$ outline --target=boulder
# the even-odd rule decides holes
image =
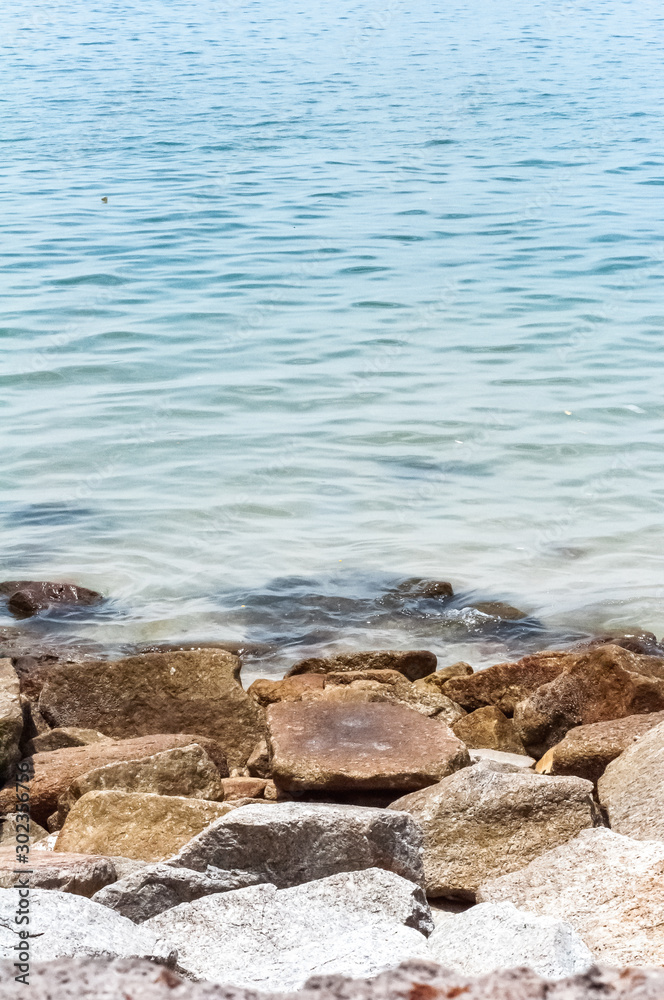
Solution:
[[[110,858],[84,854],[44,852],[31,852],[28,866],[30,888],[57,890],[91,898],[94,893],[116,880],[118,874]],[[17,866],[15,849],[5,846],[0,852],[0,888],[7,889],[14,888],[20,876],[16,874]]]
[[[20,699],[19,681],[10,658],[1,658],[0,663],[0,781],[7,779],[12,773],[14,766],[20,758],[19,744],[23,729],[23,714]]]
[[[450,598],[454,596],[452,584],[447,581],[434,580],[422,578],[409,578],[397,586],[390,594],[399,594],[407,597],[431,599]]]
[[[474,900],[479,885],[490,878],[520,869],[536,857],[575,836],[581,830],[598,822],[597,810],[593,800],[591,783],[577,778],[548,778],[511,767],[505,772],[505,765],[483,762],[458,772],[435,785],[396,800],[387,809],[408,812],[422,828],[424,835],[424,870],[427,895]]]
[[[592,951],[597,961],[611,965],[660,966],[664,963],[664,843],[657,841],[637,841],[604,828],[583,831],[574,839],[542,855],[520,870],[481,884],[477,894],[478,902],[510,901],[523,910],[568,921]]]
[[[416,823],[406,814],[364,807],[323,803],[287,802],[270,804],[257,802],[238,809],[216,821],[182,848],[173,860],[176,864],[199,871],[206,871],[209,865],[222,869],[253,872],[281,888],[315,880],[338,873],[378,867],[391,871],[413,882],[422,883],[422,834]]]
[[[443,685],[449,680],[454,677],[463,677],[472,675],[474,672],[472,666],[464,661],[457,661],[452,664],[438,669],[415,683],[432,685],[436,687],[440,690],[443,690]]]
[[[261,678],[254,681],[249,687],[247,693],[263,707],[267,707],[271,704],[282,701],[300,701],[304,693],[311,690],[324,690],[326,679],[322,673],[304,673],[293,676],[288,676],[278,680]]]
[[[148,653],[111,662],[105,661],[60,665],[51,672],[40,694],[39,709],[50,725],[95,728],[117,739],[167,732],[195,732],[216,740],[223,749],[231,767],[244,766],[255,745],[265,735],[264,711],[243,689],[239,680],[241,660],[224,650],[203,649],[165,653]]]
[[[486,706],[463,716],[452,724],[453,732],[470,748],[480,748],[491,749],[513,754],[527,754],[515,729],[513,720],[509,719],[495,706]]]
[[[323,789],[340,791],[378,789],[412,790],[431,784],[469,763],[468,753],[464,745],[443,722],[428,718],[408,707],[387,703],[369,703],[284,702],[271,705],[268,711],[268,741],[273,779],[285,790]]]
[[[25,745],[25,755],[30,756],[42,752],[52,751],[69,747],[85,746],[94,743],[109,741],[111,738],[95,730],[72,727],[64,727],[48,730],[36,736]]]
[[[21,813],[10,812],[0,818],[0,849],[9,845],[15,846],[17,842],[16,837],[17,833],[26,833],[26,827],[29,832],[31,846],[49,835],[48,831]]]
[[[585,972],[594,962],[589,950],[570,924],[550,916],[541,916],[519,910],[510,902],[481,903],[458,915],[449,915],[437,924],[429,940],[429,950],[432,958],[444,967],[468,975],[482,975],[501,969],[526,967],[546,978],[557,979]]]
[[[27,618],[45,610],[56,608],[86,607],[101,603],[103,599],[102,594],[74,584],[37,581],[6,581],[0,585],[0,593],[8,595],[8,609],[16,618]]]
[[[512,621],[521,620],[529,616],[526,613],[515,607],[504,602],[498,601],[487,601],[483,602],[475,602],[467,606],[483,614],[506,621]]]
[[[561,672],[569,657],[565,651],[546,651],[526,656],[516,662],[499,663],[468,676],[453,677],[444,684],[444,693],[469,712],[487,706],[495,706],[508,716],[513,716],[516,705],[543,684],[550,682]]]
[[[169,795],[159,795],[151,793],[130,793],[110,790],[88,792],[74,804],[56,841],[55,850],[120,856],[149,861],[161,861],[176,853],[180,848],[227,811],[221,803]]]
[[[592,648],[598,646],[611,644],[619,646],[637,654],[662,657],[664,653],[664,649],[653,632],[637,628],[635,629],[615,630],[585,641],[576,645],[575,649]]]
[[[599,800],[607,815],[610,827],[618,833],[640,840],[659,840],[664,842],[664,721],[646,732],[607,767],[598,784],[598,794]]]
[[[415,650],[413,651],[367,651],[352,653],[341,653],[326,657],[315,657],[299,661],[287,672],[286,677],[306,673],[326,673],[362,670],[395,670],[400,672],[413,682],[435,671],[437,662],[435,654],[425,650]]]
[[[655,712],[642,715],[629,716],[619,719],[578,726],[569,730],[561,741],[550,748],[537,763],[535,768],[538,773],[557,775],[575,775],[597,783],[608,765],[630,747],[644,734],[664,721],[664,712]]]
[[[194,977],[237,987],[281,991],[300,989],[315,974],[375,975],[407,958],[428,956],[426,938],[411,926],[405,926],[405,919],[415,921],[423,903],[412,899],[412,885],[396,875],[372,871],[340,875],[288,889],[277,890],[274,885],[265,884],[206,897],[173,908],[140,925],[173,942],[180,966]]]

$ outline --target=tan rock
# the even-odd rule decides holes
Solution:
[[[274,784],[266,779],[254,777],[229,777],[222,780],[223,797],[224,801],[229,801],[235,799],[263,799],[268,784]]]
[[[261,708],[244,690],[239,682],[240,660],[224,650],[203,649],[138,655],[113,662],[99,661],[82,664],[63,664],[52,671],[42,690],[39,703],[40,711],[51,725],[94,728],[116,738],[126,738],[157,733],[192,731],[216,740],[224,749],[230,766],[244,766],[257,741],[264,736],[264,714]]]
[[[535,768],[538,773],[557,775],[575,775],[597,783],[609,763],[618,757],[648,731],[664,721],[664,712],[657,712],[579,726],[569,730],[561,741],[553,746],[537,763]]]
[[[516,704],[522,700],[541,685],[552,681],[562,670],[567,661],[568,653],[560,651],[546,651],[526,656],[516,662],[499,663],[466,677],[453,677],[444,685],[444,693],[454,701],[470,712],[482,707],[494,705],[508,716],[513,715]]]
[[[268,711],[268,735],[273,777],[277,785],[289,791],[309,789],[349,790],[421,788],[470,763],[467,750],[444,723],[426,717],[410,708],[388,703],[359,704],[326,702],[283,703],[271,705]]]
[[[270,704],[282,701],[300,701],[304,693],[312,689],[321,691],[325,686],[325,675],[313,673],[305,673],[300,675],[286,677],[280,680],[260,679],[255,680],[250,686],[247,693],[257,701],[261,706],[266,707]]]
[[[4,816],[0,818],[0,850],[8,846],[15,848],[17,842],[16,838],[17,834],[27,834],[30,838],[30,844],[31,848],[38,842],[49,836],[48,831],[35,822],[26,818],[25,814],[21,812],[9,812]]]
[[[464,716],[452,724],[453,731],[468,747],[474,749],[481,748],[492,749],[515,754],[527,754],[515,729],[513,721],[509,719],[495,706],[486,706]]]
[[[598,784],[598,797],[607,814],[611,828],[617,832],[638,840],[664,840],[664,721],[646,732],[607,767]]]
[[[11,774],[13,767],[20,758],[19,743],[23,729],[23,715],[20,700],[19,680],[10,658],[1,658],[0,663],[0,781],[4,780]]]
[[[116,791],[91,791],[74,804],[56,841],[55,851],[116,855],[148,861],[161,861],[170,857],[212,822],[229,811],[222,803],[175,796],[164,796],[151,793],[131,793]]]
[[[266,740],[261,740],[256,745],[247,762],[247,768],[249,775],[255,777],[268,778],[271,774],[269,755],[269,751]]]
[[[322,658],[311,658],[299,661],[286,673],[288,677],[304,673],[324,673],[361,670],[398,670],[412,681],[425,677],[436,669],[437,657],[427,650],[415,650],[413,651],[367,651],[352,653],[341,653]]]
[[[416,682],[419,684],[430,684],[435,686],[442,691],[445,683],[453,677],[460,677],[469,676],[474,673],[472,666],[464,661],[459,661],[439,669]]]
[[[31,756],[37,753],[57,750],[69,747],[85,746],[94,743],[107,741],[111,738],[95,730],[72,727],[65,727],[48,730],[34,737],[26,746],[26,756]]]
[[[31,852],[29,868],[29,885],[31,889],[40,888],[72,893],[90,898],[96,892],[105,886],[116,881],[117,873],[111,858],[75,853]],[[17,875],[16,853],[14,849],[5,847],[0,852],[0,888],[12,889],[16,886],[19,875]]]

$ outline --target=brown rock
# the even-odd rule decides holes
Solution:
[[[223,797],[224,801],[245,798],[250,798],[261,799],[265,797],[265,793],[268,783],[267,779],[252,777],[230,777],[222,779]]]
[[[575,646],[576,649],[594,648],[598,646],[611,644],[620,646],[632,652],[642,655],[649,655],[659,657],[664,656],[664,648],[659,644],[655,635],[651,632],[640,629],[631,629],[629,630],[617,630],[588,640]]]
[[[268,708],[268,735],[273,777],[277,785],[289,791],[309,789],[349,790],[392,789],[410,790],[431,784],[469,763],[468,751],[444,723],[428,718],[407,707],[386,703],[352,704],[317,702],[283,703]]]
[[[203,649],[220,649],[239,657],[246,656],[259,657],[274,652],[275,648],[273,644],[233,640],[223,641],[210,641],[202,640],[193,642],[173,643],[141,644],[135,648],[136,653],[161,652],[190,651],[194,650],[199,651]]]
[[[432,653],[424,650],[412,651],[370,651],[351,653],[342,653],[323,658],[310,658],[298,662],[287,673],[287,677],[304,673],[320,673],[327,674],[333,672],[363,670],[397,670],[406,676],[409,680],[414,681],[426,676],[436,670],[437,657]]]
[[[509,719],[495,706],[486,706],[464,716],[452,724],[453,732],[470,748],[483,748],[518,754],[527,754],[515,729],[513,720]]]
[[[266,740],[261,740],[256,745],[247,762],[247,769],[250,776],[264,778],[269,778],[271,773],[270,766],[269,751]]]
[[[126,738],[155,733],[193,731],[215,740],[224,748],[230,766],[244,766],[256,743],[264,734],[264,713],[239,683],[240,661],[224,650],[205,650],[144,654],[113,662],[101,661],[82,664],[69,664],[57,667],[48,679],[41,693],[39,704],[40,711],[52,726],[74,726],[97,729],[113,737]]]
[[[12,772],[14,766],[20,757],[19,745],[23,729],[23,713],[20,700],[19,681],[9,658],[1,658],[0,663],[0,781],[4,781]]]
[[[454,701],[458,703],[469,712],[485,706],[494,705],[508,716],[513,715],[516,704],[542,685],[551,681],[563,670],[569,654],[562,651],[546,651],[526,656],[516,662],[500,663],[466,677],[453,677],[444,685],[444,693]]]
[[[446,581],[433,580],[421,578],[411,578],[406,580],[396,588],[396,592],[406,597],[435,598],[450,598],[454,596],[452,585]]]
[[[431,684],[442,690],[442,686],[449,680],[454,677],[460,677],[469,676],[474,673],[472,666],[464,661],[457,661],[426,676],[416,683],[421,684]]]
[[[586,725],[578,726],[568,731],[562,741],[554,745],[537,763],[535,769],[538,773],[556,775],[575,775],[596,783],[608,765],[630,747],[644,734],[664,721],[664,712],[656,712]]]
[[[484,614],[504,620],[519,620],[527,617],[526,613],[508,604],[498,601],[476,602],[468,606]]]
[[[608,766],[598,783],[598,797],[607,814],[610,826],[616,832],[638,840],[655,840],[664,841],[664,720],[645,733]]]
[[[117,873],[111,858],[73,853],[35,852],[30,854],[29,877],[30,888],[50,889],[90,897],[101,888],[116,881]],[[16,872],[16,853],[14,848],[3,848],[0,852],[0,888],[6,889],[15,888],[19,876]]]
[[[266,707],[270,704],[282,701],[299,701],[305,692],[313,689],[322,690],[325,686],[326,679],[324,675],[313,673],[306,673],[299,675],[286,677],[280,680],[260,679],[255,680],[250,686],[247,693],[257,701],[261,706]]]
[[[0,819],[0,849],[10,846],[14,849],[14,857],[17,840],[17,834],[28,834],[30,838],[30,844],[31,848],[49,835],[48,831],[33,821],[29,821],[25,814],[18,812],[9,812]]]
[[[91,791],[74,804],[56,841],[55,851],[113,855],[149,861],[161,861],[170,857],[211,823],[229,810],[221,803],[174,796],[164,796],[151,793],[129,793],[117,791]]]
[[[0,592],[8,594],[8,608],[15,617],[24,618],[32,616],[43,610],[61,606],[89,606],[100,603],[103,599],[102,595],[89,589],[72,584],[29,581],[8,581],[0,585]]]
[[[31,756],[37,753],[52,751],[69,747],[77,747],[110,740],[111,738],[95,730],[72,727],[63,727],[49,730],[36,736],[25,745],[25,756]]]

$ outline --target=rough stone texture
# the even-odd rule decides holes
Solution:
[[[545,651],[526,656],[516,662],[500,663],[466,677],[453,677],[444,686],[444,693],[454,701],[470,712],[486,706],[494,705],[508,716],[513,715],[516,705],[543,684],[550,682],[561,672],[570,654],[560,651]]]
[[[596,783],[610,763],[618,757],[647,732],[664,721],[664,711],[579,726],[568,731],[563,739],[552,747],[537,763],[535,768],[538,773],[557,775],[575,775]]]
[[[374,885],[371,871],[333,876],[320,882],[279,890],[267,884],[201,898],[162,913],[141,925],[174,942],[180,966],[196,977],[237,986],[283,991],[301,988],[310,977],[317,974],[374,975],[409,957],[428,957],[426,938],[397,915],[392,897],[400,891],[395,885],[387,895],[384,871]],[[392,874],[390,878],[404,884],[399,907],[411,920],[415,918],[410,884]]]
[[[253,798],[260,799],[264,798],[268,783],[267,779],[252,777],[230,777],[221,780],[222,790],[222,796],[220,796],[225,801],[244,798]]]
[[[541,686],[516,707],[514,717],[515,724],[525,746],[539,757],[561,740],[569,730],[576,726],[664,710],[664,661],[657,658],[636,655],[615,645],[607,645],[585,652],[567,655],[562,671],[554,680]]]
[[[1,658],[0,663],[0,781],[4,781],[12,772],[13,767],[20,758],[19,745],[23,728],[23,714],[20,701],[19,681],[10,658]]]
[[[86,588],[73,584],[36,581],[7,581],[0,585],[0,593],[8,594],[8,609],[15,617],[22,618],[30,617],[41,611],[56,607],[91,606],[103,601],[102,595]]]
[[[55,850],[121,856],[149,861],[161,861],[176,853],[180,848],[225,812],[221,803],[175,796],[167,796],[148,793],[128,793],[117,791],[90,791],[74,804],[57,839]]]
[[[271,774],[269,756],[269,751],[266,740],[261,740],[256,745],[247,762],[247,769],[250,775],[256,777],[269,778]]]
[[[637,654],[662,657],[664,653],[664,649],[652,632],[640,629],[629,629],[627,630],[617,630],[598,636],[579,644],[574,648],[591,648],[602,645],[612,644],[617,645]]]
[[[222,650],[203,649],[165,653],[149,653],[112,662],[103,661],[81,664],[67,664],[55,668],[46,681],[39,699],[39,709],[52,726],[78,726],[98,729],[111,736],[121,738],[168,732],[195,732],[216,740],[225,751],[230,767],[243,766],[265,729],[263,709],[243,689],[239,680],[241,660]]]
[[[452,585],[447,581],[434,580],[422,578],[409,578],[397,586],[394,592],[408,597],[425,598],[429,599],[440,598],[450,598],[454,596]]]
[[[525,749],[515,729],[513,721],[509,719],[495,706],[487,706],[476,710],[464,716],[452,724],[453,732],[470,748],[481,748],[492,749],[515,754],[526,754]]]
[[[440,668],[423,678],[418,683],[433,685],[442,690],[445,683],[453,677],[463,677],[472,675],[474,672],[472,666],[464,661],[458,661],[445,667]]]
[[[664,721],[642,736],[620,756],[609,765],[598,783],[598,797],[608,817],[610,827],[618,833],[640,840],[659,840],[664,842]]]
[[[353,653],[342,653],[322,658],[310,658],[297,662],[287,673],[287,677],[304,673],[324,673],[361,670],[397,670],[406,676],[409,680],[414,681],[424,677],[435,671],[437,663],[436,655],[426,650],[415,650],[413,651],[369,651]]]
[[[30,870],[29,883],[31,888],[37,888],[62,891],[88,897],[117,879],[117,873],[112,860],[106,857],[70,853],[30,852],[30,864],[24,867]],[[0,889],[12,889],[18,880],[15,850],[10,847],[4,847],[0,852]]]
[[[31,845],[39,841],[48,836],[48,831],[35,822],[31,820],[27,824],[25,815],[21,813],[9,813],[0,818],[0,849],[10,844],[15,846],[17,833],[26,833],[25,829],[29,824],[29,833]]]
[[[175,747],[199,743],[218,767],[222,775],[228,773],[224,754],[218,744],[204,737],[185,733],[168,733],[119,741],[115,740],[35,754],[33,759],[34,776],[30,782],[30,807],[32,819],[45,826],[50,815],[56,810],[59,798],[76,778],[96,768],[114,762],[138,759]],[[13,811],[15,802],[15,789],[13,783],[0,790],[0,815]]]
[[[338,873],[377,867],[394,872],[413,882],[422,884],[422,833],[411,817],[405,814],[370,808],[322,803],[286,802],[248,804],[218,820],[184,846],[173,860],[178,865],[205,872],[209,865],[222,869],[253,872],[281,888],[315,880]]]
[[[348,704],[343,703],[276,703],[268,708],[268,740],[273,778],[278,785],[289,791],[309,789],[348,790],[387,789],[410,790],[431,784],[469,763],[468,751],[444,723],[426,717],[410,708],[388,703]]]
[[[547,978],[557,979],[585,972],[593,963],[593,955],[569,923],[549,916],[540,916],[519,910],[509,902],[481,903],[460,914],[448,916],[437,924],[429,940],[429,949],[432,958],[446,968],[469,975],[482,975],[501,969],[526,967]]]
[[[482,884],[477,895],[478,900],[487,902],[510,901],[525,910],[566,920],[575,928],[599,962],[614,965],[656,966],[664,963],[664,843],[657,841],[637,841],[603,828],[584,831],[572,841],[540,856],[519,871]]]
[[[494,765],[487,761],[458,772],[434,786],[397,799],[388,809],[408,812],[422,827],[424,835],[424,870],[427,895],[473,900],[480,884],[488,879],[522,868],[534,858],[573,837],[581,830],[597,822],[597,812],[592,795],[592,784],[577,778],[549,778],[510,767],[508,772],[494,770]]]
[[[502,751],[478,748],[469,750],[469,754],[472,764],[484,761],[489,761],[498,764],[508,764],[521,769],[533,769],[536,762],[534,758],[520,754],[507,753]]]
[[[85,746],[93,743],[109,741],[111,738],[95,730],[72,727],[65,727],[48,730],[36,736],[25,745],[25,756],[31,756],[37,753],[57,750],[69,747]]]
[[[257,679],[249,687],[247,693],[257,701],[261,706],[266,707],[271,704],[282,701],[300,701],[305,692],[311,690],[324,690],[326,679],[322,673],[304,673],[293,676],[287,676],[280,680],[264,679]]]

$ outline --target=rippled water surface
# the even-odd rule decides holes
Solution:
[[[392,645],[419,644],[465,652],[463,622],[450,630],[434,608],[376,618],[372,599],[404,576],[434,576],[477,598],[510,600],[550,631],[638,625],[664,633],[662,422],[664,278],[662,69],[664,18],[660,5],[646,0],[433,2],[429,0],[292,4],[262,0],[39,2],[4,9],[1,46],[2,320],[2,577],[72,578],[112,596],[112,612],[75,627],[103,642],[151,641],[185,636]],[[480,658],[496,651],[470,622]]]

